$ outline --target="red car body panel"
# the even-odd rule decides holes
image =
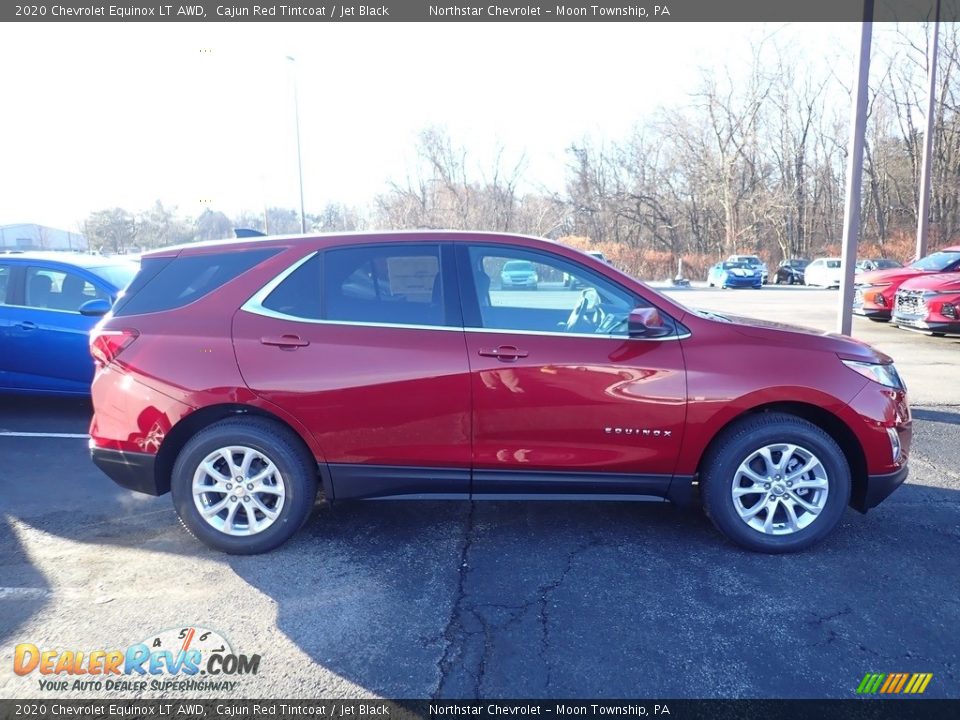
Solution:
[[[168,311],[104,318],[98,330],[135,329],[140,335],[105,367],[98,368],[92,390],[95,413],[91,426],[91,448],[100,465],[119,483],[145,492],[166,492],[173,458],[191,433],[220,418],[247,412],[275,417],[299,434],[316,460],[330,498],[439,494],[454,496],[564,494],[649,495],[681,498],[678,486],[692,484],[709,444],[733,419],[762,408],[787,407],[830,424],[854,460],[855,482],[866,488],[875,476],[879,491],[864,490],[856,506],[864,510],[880,501],[905,478],[911,425],[904,392],[889,389],[844,366],[841,359],[873,363],[890,362],[886,356],[847,338],[744,319],[732,322],[693,313],[598,259],[546,240],[476,233],[421,232],[265,239],[187,247],[144,255],[145,259],[275,247],[277,253],[188,305]],[[464,327],[422,328],[321,321],[290,321],[240,309],[260,289],[306,255],[332,247],[400,242],[503,244],[551,253],[586,267],[642,298],[678,324],[678,335],[664,338],[590,337],[548,333],[510,333]],[[263,337],[298,336],[302,345],[288,348],[262,344]],[[488,349],[506,347],[523,351],[516,359],[489,357]],[[893,458],[889,428],[900,437],[901,456]],[[417,483],[420,475],[433,477],[432,484]]]
[[[924,270],[911,266],[870,271],[858,274],[856,278],[857,292],[855,296],[853,311],[858,314],[877,319],[890,319],[893,310],[896,292],[904,283],[918,277],[933,275],[942,272]],[[941,249],[945,251],[960,252],[960,246],[952,246]]]

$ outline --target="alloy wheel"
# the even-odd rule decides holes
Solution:
[[[262,452],[246,446],[226,446],[209,453],[198,465],[193,477],[192,492],[195,507],[205,522],[220,532],[233,536],[246,536],[258,534],[273,525],[282,511],[286,495],[285,481],[275,464]]]
[[[822,461],[806,447],[788,443],[767,444],[752,452],[741,462],[734,475],[731,491],[734,507],[741,520],[757,532],[769,535],[789,535],[803,530],[814,522],[825,507],[829,491],[829,479]]]

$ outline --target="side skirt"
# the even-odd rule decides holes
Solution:
[[[329,464],[321,466],[320,472],[327,501],[368,499],[389,500],[563,500],[672,502],[684,506],[693,505],[695,495],[695,484],[693,476],[652,475],[617,473],[523,470],[482,470],[354,464]]]

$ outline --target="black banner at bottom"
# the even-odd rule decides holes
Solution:
[[[586,718],[669,718],[673,720],[760,720],[823,718],[862,720],[940,720],[960,716],[960,700],[941,700],[864,698],[853,700],[505,700],[475,701],[425,700],[237,700],[126,700],[122,699],[82,700],[0,700],[0,720],[88,719],[217,720],[240,718],[268,720],[329,720],[389,718],[400,720],[462,718]]]

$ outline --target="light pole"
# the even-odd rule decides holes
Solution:
[[[300,130],[297,83],[296,62],[293,56],[288,55],[286,58],[292,65],[294,100],[296,132],[298,170],[299,184],[300,208],[301,233],[306,234],[306,224],[304,202],[301,143],[300,138]]]
[[[938,35],[940,20],[940,0],[936,0],[934,23],[928,49],[928,89],[926,123],[922,161],[920,199],[918,217],[916,247],[916,259],[926,256],[927,248],[928,230],[930,207],[930,192],[932,161],[931,156],[933,140],[935,113],[936,87],[936,76],[938,57]]]

